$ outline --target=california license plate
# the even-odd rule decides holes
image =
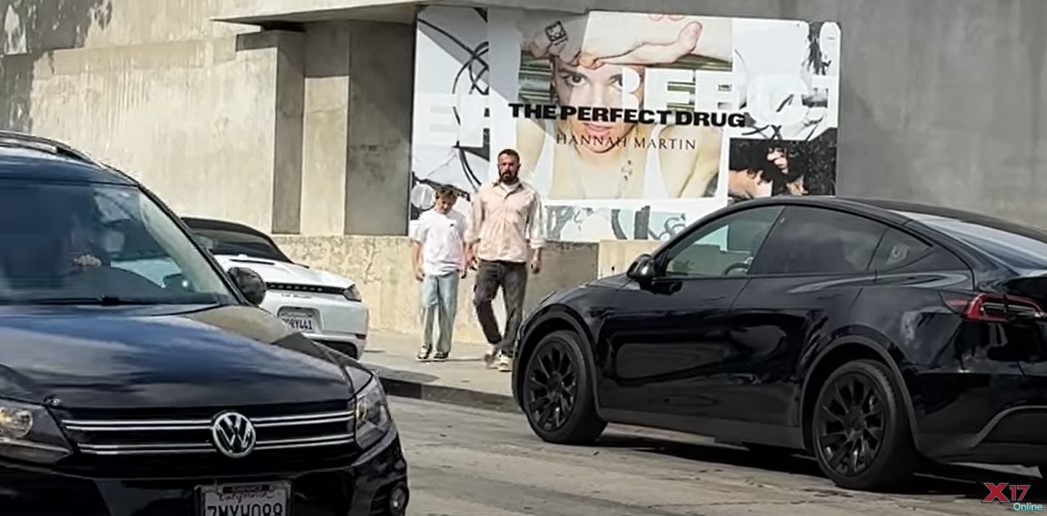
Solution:
[[[199,486],[199,490],[201,494],[201,511],[200,516],[289,516],[288,505],[290,486],[287,482]]]
[[[301,332],[315,332],[318,326],[314,317],[308,315],[290,314],[281,314],[280,317],[286,324],[294,330]]]

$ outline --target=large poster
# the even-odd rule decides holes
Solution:
[[[840,31],[834,22],[723,18],[595,11],[584,15],[531,11],[434,6],[423,9],[418,18],[412,158],[411,221],[432,205],[435,186],[453,184],[465,194],[456,208],[464,212],[480,183],[497,179],[495,159],[501,149],[515,148],[521,156],[521,178],[535,187],[544,198],[550,240],[590,242],[606,239],[666,239],[693,221],[731,202],[774,195],[829,195],[835,193]]]

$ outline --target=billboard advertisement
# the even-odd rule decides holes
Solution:
[[[726,18],[598,11],[580,15],[554,12],[431,6],[420,12],[417,27],[412,155],[411,220],[431,207],[435,186],[453,184],[465,194],[456,209],[466,212],[471,194],[484,182],[496,180],[496,156],[503,148],[515,148],[521,156],[521,176],[543,196],[550,241],[593,242],[605,239],[666,239],[693,221],[729,203],[773,195],[832,195],[835,191],[841,29],[835,22]]]

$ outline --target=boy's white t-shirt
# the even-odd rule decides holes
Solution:
[[[445,215],[434,210],[428,210],[419,217],[415,233],[414,240],[422,243],[423,271],[426,275],[440,276],[454,272],[461,272],[463,258],[463,245],[466,221],[464,215],[452,210]]]

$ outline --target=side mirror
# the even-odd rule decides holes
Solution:
[[[242,267],[232,267],[227,271],[233,281],[249,302],[257,306],[261,304],[265,297],[267,289],[265,282],[258,273],[248,268]]]
[[[653,280],[657,275],[656,271],[655,260],[650,254],[642,254],[634,260],[626,272],[626,276],[631,279],[643,283],[647,283]]]
[[[165,289],[178,292],[192,292],[192,286],[188,280],[183,274],[177,273],[164,276],[162,281]]]

